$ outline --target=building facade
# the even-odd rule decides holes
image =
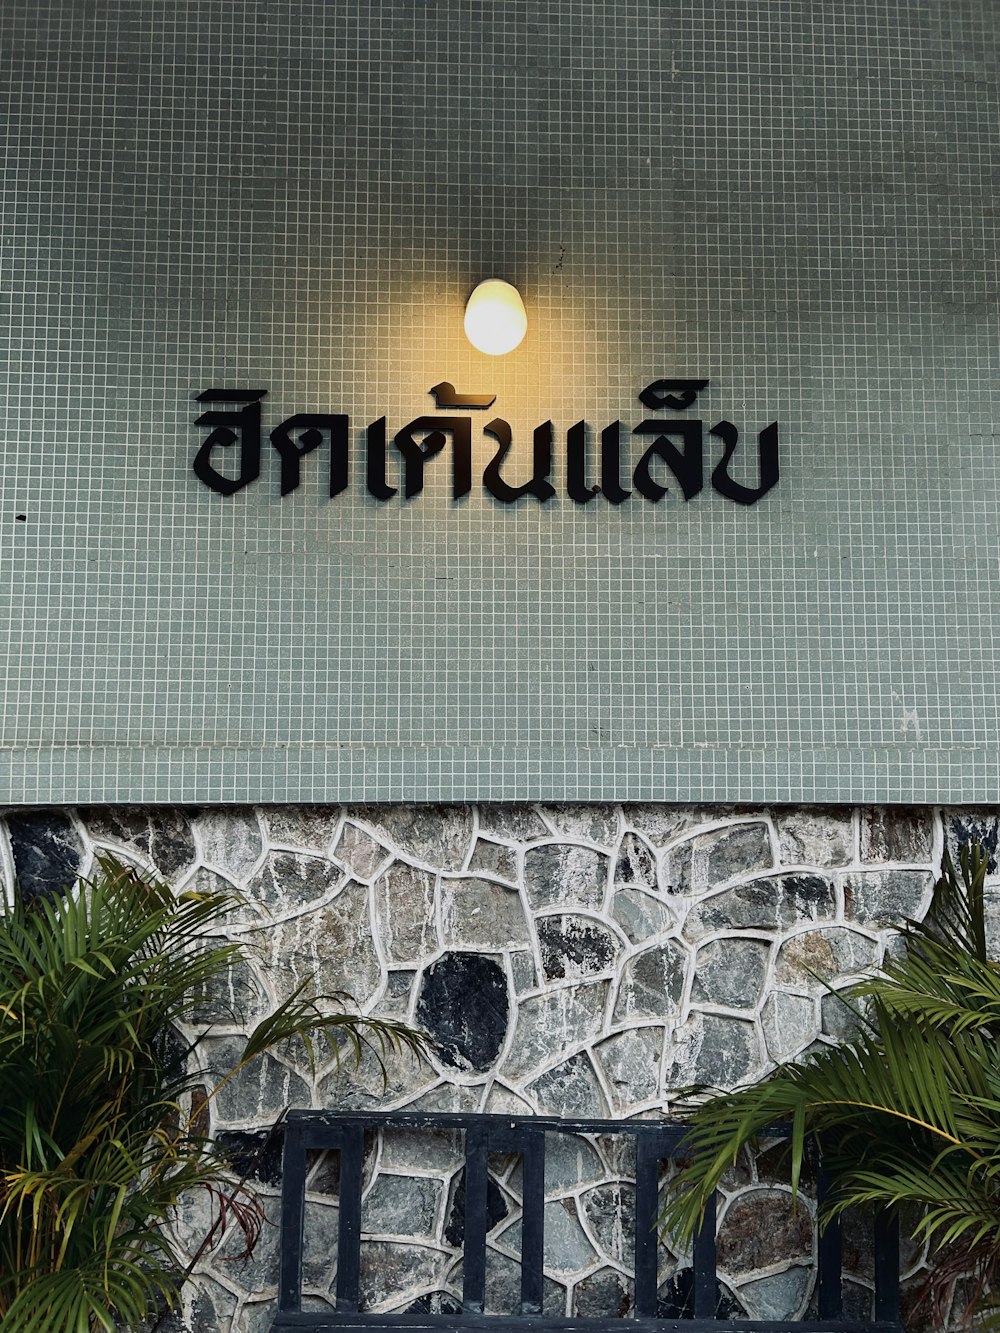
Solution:
[[[442,0],[6,0],[0,9],[5,135],[0,252],[0,600],[0,853],[6,894],[49,892],[113,852],[175,885],[235,888],[249,905],[231,929],[256,951],[216,1000],[220,1062],[247,1022],[310,976],[368,1012],[408,1018],[434,1037],[432,1054],[309,1071],[278,1054],[218,1097],[214,1120],[274,1199],[277,1166],[266,1133],[285,1106],[404,1107],[617,1117],[669,1115],[673,1089],[696,1080],[731,1087],[850,1031],[836,988],[876,969],[901,920],[924,911],[945,850],[977,836],[995,851],[1000,757],[995,598],[998,560],[1000,38],[990,0]],[[363,1297],[369,1308],[447,1308],[460,1286],[456,1145],[388,1135],[367,1155]],[[619,1145],[594,1141],[550,1164],[546,1309],[571,1313],[629,1312],[629,1178]],[[812,1234],[766,1157],[734,1170],[720,1222],[720,1308],[779,1318],[810,1307]],[[268,1227],[254,1258],[206,1257],[177,1327],[233,1333],[265,1329],[274,1305],[276,1232]],[[525,342],[503,357],[477,352],[462,333],[465,299],[490,276],[518,287],[528,316]],[[513,1299],[519,1240],[518,1164],[493,1163],[489,1283],[496,1309]],[[337,1183],[321,1161],[310,1184],[310,1299],[329,1299]],[[849,1235],[850,1310],[868,1310],[871,1250],[858,1227]],[[663,1246],[663,1300],[683,1294],[685,1259]],[[187,1245],[205,1231],[195,1204],[176,1223]]]

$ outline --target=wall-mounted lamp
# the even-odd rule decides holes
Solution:
[[[527,319],[523,302],[517,289],[503,280],[492,278],[478,284],[467,301],[464,319],[465,334],[475,348],[490,355],[502,355],[511,351],[519,345],[526,333]]]

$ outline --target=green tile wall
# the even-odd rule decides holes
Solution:
[[[997,798],[998,712],[994,643],[998,557],[1000,31],[993,2],[727,0],[413,3],[384,0],[64,0],[0,6],[0,91],[5,148],[0,236],[0,800],[17,802],[407,800],[984,801]],[[739,507],[707,487],[693,500],[570,503],[560,462],[555,501],[500,506],[483,493],[484,415],[500,414],[515,432],[508,477],[525,478],[534,426],[640,421],[639,389],[665,375],[709,378],[692,417],[735,422],[748,444],[773,419],[780,425],[782,480],[757,506]],[[194,478],[196,394],[211,387],[266,388],[265,431],[298,410],[349,413],[353,469],[348,491],[330,500],[320,455],[305,458],[303,487],[281,499],[276,454],[266,445],[261,480],[225,499]],[[362,427],[384,415],[391,433],[434,406],[427,389],[442,380],[498,397],[475,421],[473,493],[454,503],[444,458],[429,465],[423,495],[379,504],[364,492]],[[521,286],[531,322],[524,347],[497,362],[473,351],[461,336],[462,303],[475,281],[495,273]]]

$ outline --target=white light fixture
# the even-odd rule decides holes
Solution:
[[[502,355],[511,351],[521,343],[527,330],[527,318],[523,302],[517,289],[505,281],[493,277],[478,284],[467,301],[464,319],[465,333],[474,347],[488,355]]]

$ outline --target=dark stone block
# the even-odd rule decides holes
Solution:
[[[515,993],[519,996],[536,987],[537,981],[535,970],[534,959],[531,953],[526,951],[512,951],[509,956]]]
[[[693,878],[693,855],[690,843],[680,845],[668,853],[664,863],[660,886],[664,893],[673,896],[682,896],[691,893]]]
[[[415,1292],[439,1290],[445,1285],[445,1269],[450,1257],[446,1251],[428,1246],[409,1243],[403,1244],[391,1240],[369,1239],[365,1237],[361,1241],[359,1308],[363,1313],[406,1301]]]
[[[601,1117],[607,1113],[605,1099],[587,1054],[581,1051],[527,1085],[527,1090],[536,1098],[543,1113],[561,1116]]]
[[[628,1264],[634,1249],[635,1235],[635,1187],[629,1184],[619,1181],[600,1185],[584,1193],[580,1201],[584,1216],[604,1256],[624,1266]]]
[[[217,1137],[217,1143],[230,1160],[234,1173],[262,1184],[276,1186],[281,1184],[282,1174],[283,1126],[272,1130],[222,1132]]]
[[[832,883],[822,876],[805,874],[763,878],[750,881],[708,898],[693,907],[688,923],[688,930],[695,934],[722,929],[756,929],[767,930],[808,920],[835,919],[836,897]]]
[[[170,1025],[161,1035],[159,1041],[159,1057],[169,1078],[182,1078],[193,1050],[192,1046],[176,1027]]]
[[[357,806],[351,810],[352,817],[370,825],[381,842],[398,848],[402,853],[425,866],[447,871],[459,871],[465,863],[472,843],[473,829],[472,807],[464,805],[428,805],[419,806],[389,805]]]
[[[667,1281],[660,1286],[657,1295],[657,1317],[661,1319],[693,1319],[693,1271],[690,1267],[679,1270]],[[739,1319],[745,1317],[745,1312],[727,1288],[716,1281],[716,1306],[715,1317],[719,1319]]]
[[[875,807],[861,811],[860,848],[862,862],[882,861],[930,862],[933,852],[933,812],[927,807]]]
[[[462,1304],[454,1295],[445,1291],[435,1291],[424,1294],[408,1305],[404,1307],[404,1313],[420,1313],[455,1316],[460,1315],[462,1311]]]
[[[452,953],[445,955],[424,972],[415,1017],[436,1042],[440,1058],[454,1067],[471,1067],[482,1072],[488,1070],[497,1059],[506,1035],[509,1017],[509,1002],[505,974],[494,960],[479,954]]]
[[[909,1333],[937,1333],[941,1327],[955,1327],[948,1318],[950,1310],[942,1311],[940,1321],[935,1315],[932,1302],[928,1300],[926,1285],[926,1269],[907,1279],[901,1286],[901,1319],[903,1328]],[[961,1304],[955,1313],[961,1313]]]
[[[284,851],[276,851],[270,853],[247,886],[247,897],[255,904],[263,904],[265,909],[277,914],[309,906],[330,898],[344,879],[344,872],[328,859]]]
[[[621,987],[615,1013],[615,1022],[638,1017],[657,1017],[676,1013],[683,994],[688,955],[684,946],[675,940],[669,939],[661,945],[648,949],[629,960],[624,968]]]
[[[695,975],[692,991],[692,1002],[721,1005],[738,1009],[753,1009],[760,999],[765,983],[769,946],[759,941],[730,936],[715,940],[701,947],[695,958]]]
[[[133,848],[151,861],[160,875],[169,880],[195,860],[196,849],[188,817],[198,815],[197,809],[186,813],[175,808],[107,806],[85,809],[80,812],[89,832],[97,842],[110,842]]]
[[[958,872],[960,851],[963,845],[972,841],[979,841],[988,857],[988,872],[991,876],[997,872],[997,851],[1000,834],[1000,824],[995,816],[963,814],[950,816],[946,824],[946,838],[947,848]]]
[[[820,876],[812,875],[783,876],[781,882],[786,904],[792,915],[792,920],[813,919],[830,911],[829,902],[831,891],[830,881]]]
[[[702,836],[694,840],[692,847],[696,876],[704,875],[704,884],[709,887],[753,871],[769,868],[773,863],[769,834],[766,824],[760,822],[734,825]]]
[[[845,915],[847,920],[870,926],[890,926],[918,916],[925,896],[932,883],[930,870],[891,870],[852,872],[844,878]]]
[[[634,1301],[632,1280],[617,1270],[610,1268],[603,1268],[591,1274],[576,1285],[573,1292],[573,1316],[578,1317],[590,1317],[624,1319],[632,1315]]]
[[[210,1329],[228,1326],[236,1308],[236,1296],[204,1274],[199,1274],[190,1287],[190,1308],[186,1311],[179,1308],[172,1309],[163,1296],[158,1299],[153,1322],[144,1325],[145,1330],[151,1329],[158,1333],[188,1333],[192,1329]],[[187,1279],[185,1273],[175,1270],[170,1277],[179,1291]]]
[[[796,1205],[789,1191],[760,1191],[742,1196],[727,1212],[718,1235],[717,1258],[719,1266],[730,1274],[747,1274],[788,1260],[809,1257],[812,1243],[812,1219],[807,1209]]]
[[[563,904],[599,910],[604,900],[608,876],[608,856],[592,848],[574,844],[552,844],[529,850],[524,857],[524,880],[530,902],[534,909]]]
[[[874,1218],[871,1213],[848,1208],[842,1216],[843,1258],[843,1272],[857,1278],[859,1277],[870,1282],[874,1281]]]
[[[481,833],[504,841],[528,842],[547,836],[549,831],[545,823],[530,805],[492,805],[487,803],[479,806],[479,824]]]
[[[806,1264],[794,1264],[789,1267],[742,1283],[739,1288],[740,1299],[749,1317],[754,1320],[779,1321],[794,1319],[798,1311],[807,1305],[814,1285],[814,1273],[811,1266]]]
[[[76,879],[82,856],[82,847],[73,826],[65,816],[53,811],[10,813],[6,818],[9,831],[19,891],[26,901],[59,893],[72,885]]]
[[[512,1315],[520,1310],[521,1288],[521,1267],[520,1262],[492,1248],[488,1248],[486,1271],[486,1314],[491,1315]],[[561,1318],[565,1312],[567,1291],[563,1284],[543,1276],[542,1315]],[[517,1318],[514,1323],[521,1324],[521,1319]],[[497,1321],[498,1329],[504,1325]]]
[[[308,1188],[310,1192],[337,1197],[340,1191],[340,1153],[335,1150],[324,1150],[307,1154]],[[373,1177],[379,1154],[380,1131],[367,1128],[364,1132],[362,1169],[363,1189],[367,1189]]]
[[[874,1317],[874,1292],[872,1288],[859,1283],[844,1279],[842,1285],[843,1317],[848,1320],[856,1320],[862,1322],[871,1322]]]
[[[237,1126],[253,1123],[269,1123],[275,1120],[287,1105],[309,1105],[310,1088],[303,1078],[269,1053],[264,1053],[248,1064],[239,1065],[245,1046],[245,1038],[233,1036],[219,1036],[205,1039],[201,1047],[210,1077],[218,1083],[213,1101],[213,1118]]]
[[[757,1035],[754,1024],[745,1020],[707,1013],[702,1018],[702,1045],[691,1066],[687,1081],[706,1084],[713,1087],[731,1088],[746,1081],[758,1066],[759,1056]]]
[[[654,858],[649,848],[636,834],[629,832],[623,837],[615,869],[615,883],[656,887],[656,871]]]
[[[444,1234],[445,1241],[457,1249],[461,1249],[464,1239],[465,1213],[465,1173],[464,1168],[458,1175],[450,1211]],[[486,1205],[487,1233],[508,1217],[509,1210],[503,1194],[495,1180],[489,1175],[487,1181]]]
[[[540,918],[536,923],[543,970],[547,979],[551,980],[603,972],[613,965],[617,945],[607,928],[585,917],[567,915]]]
[[[821,997],[821,1028],[823,1033],[839,1042],[852,1041],[861,1034],[863,1027],[858,1014],[858,1004],[848,998],[850,991],[849,987],[842,990],[835,990]]]
[[[510,881],[515,880],[517,875],[517,861],[515,852],[511,848],[479,837],[475,846],[469,869]]]
[[[312,1192],[335,1196],[339,1196],[340,1182],[340,1153],[332,1150],[307,1155],[308,1169],[318,1163],[309,1180],[309,1188]]]
[[[443,1187],[441,1180],[424,1177],[410,1173],[402,1174],[380,1172],[364,1200],[363,1213],[363,1228],[366,1233],[383,1236],[432,1237],[436,1234],[440,1200]]]

